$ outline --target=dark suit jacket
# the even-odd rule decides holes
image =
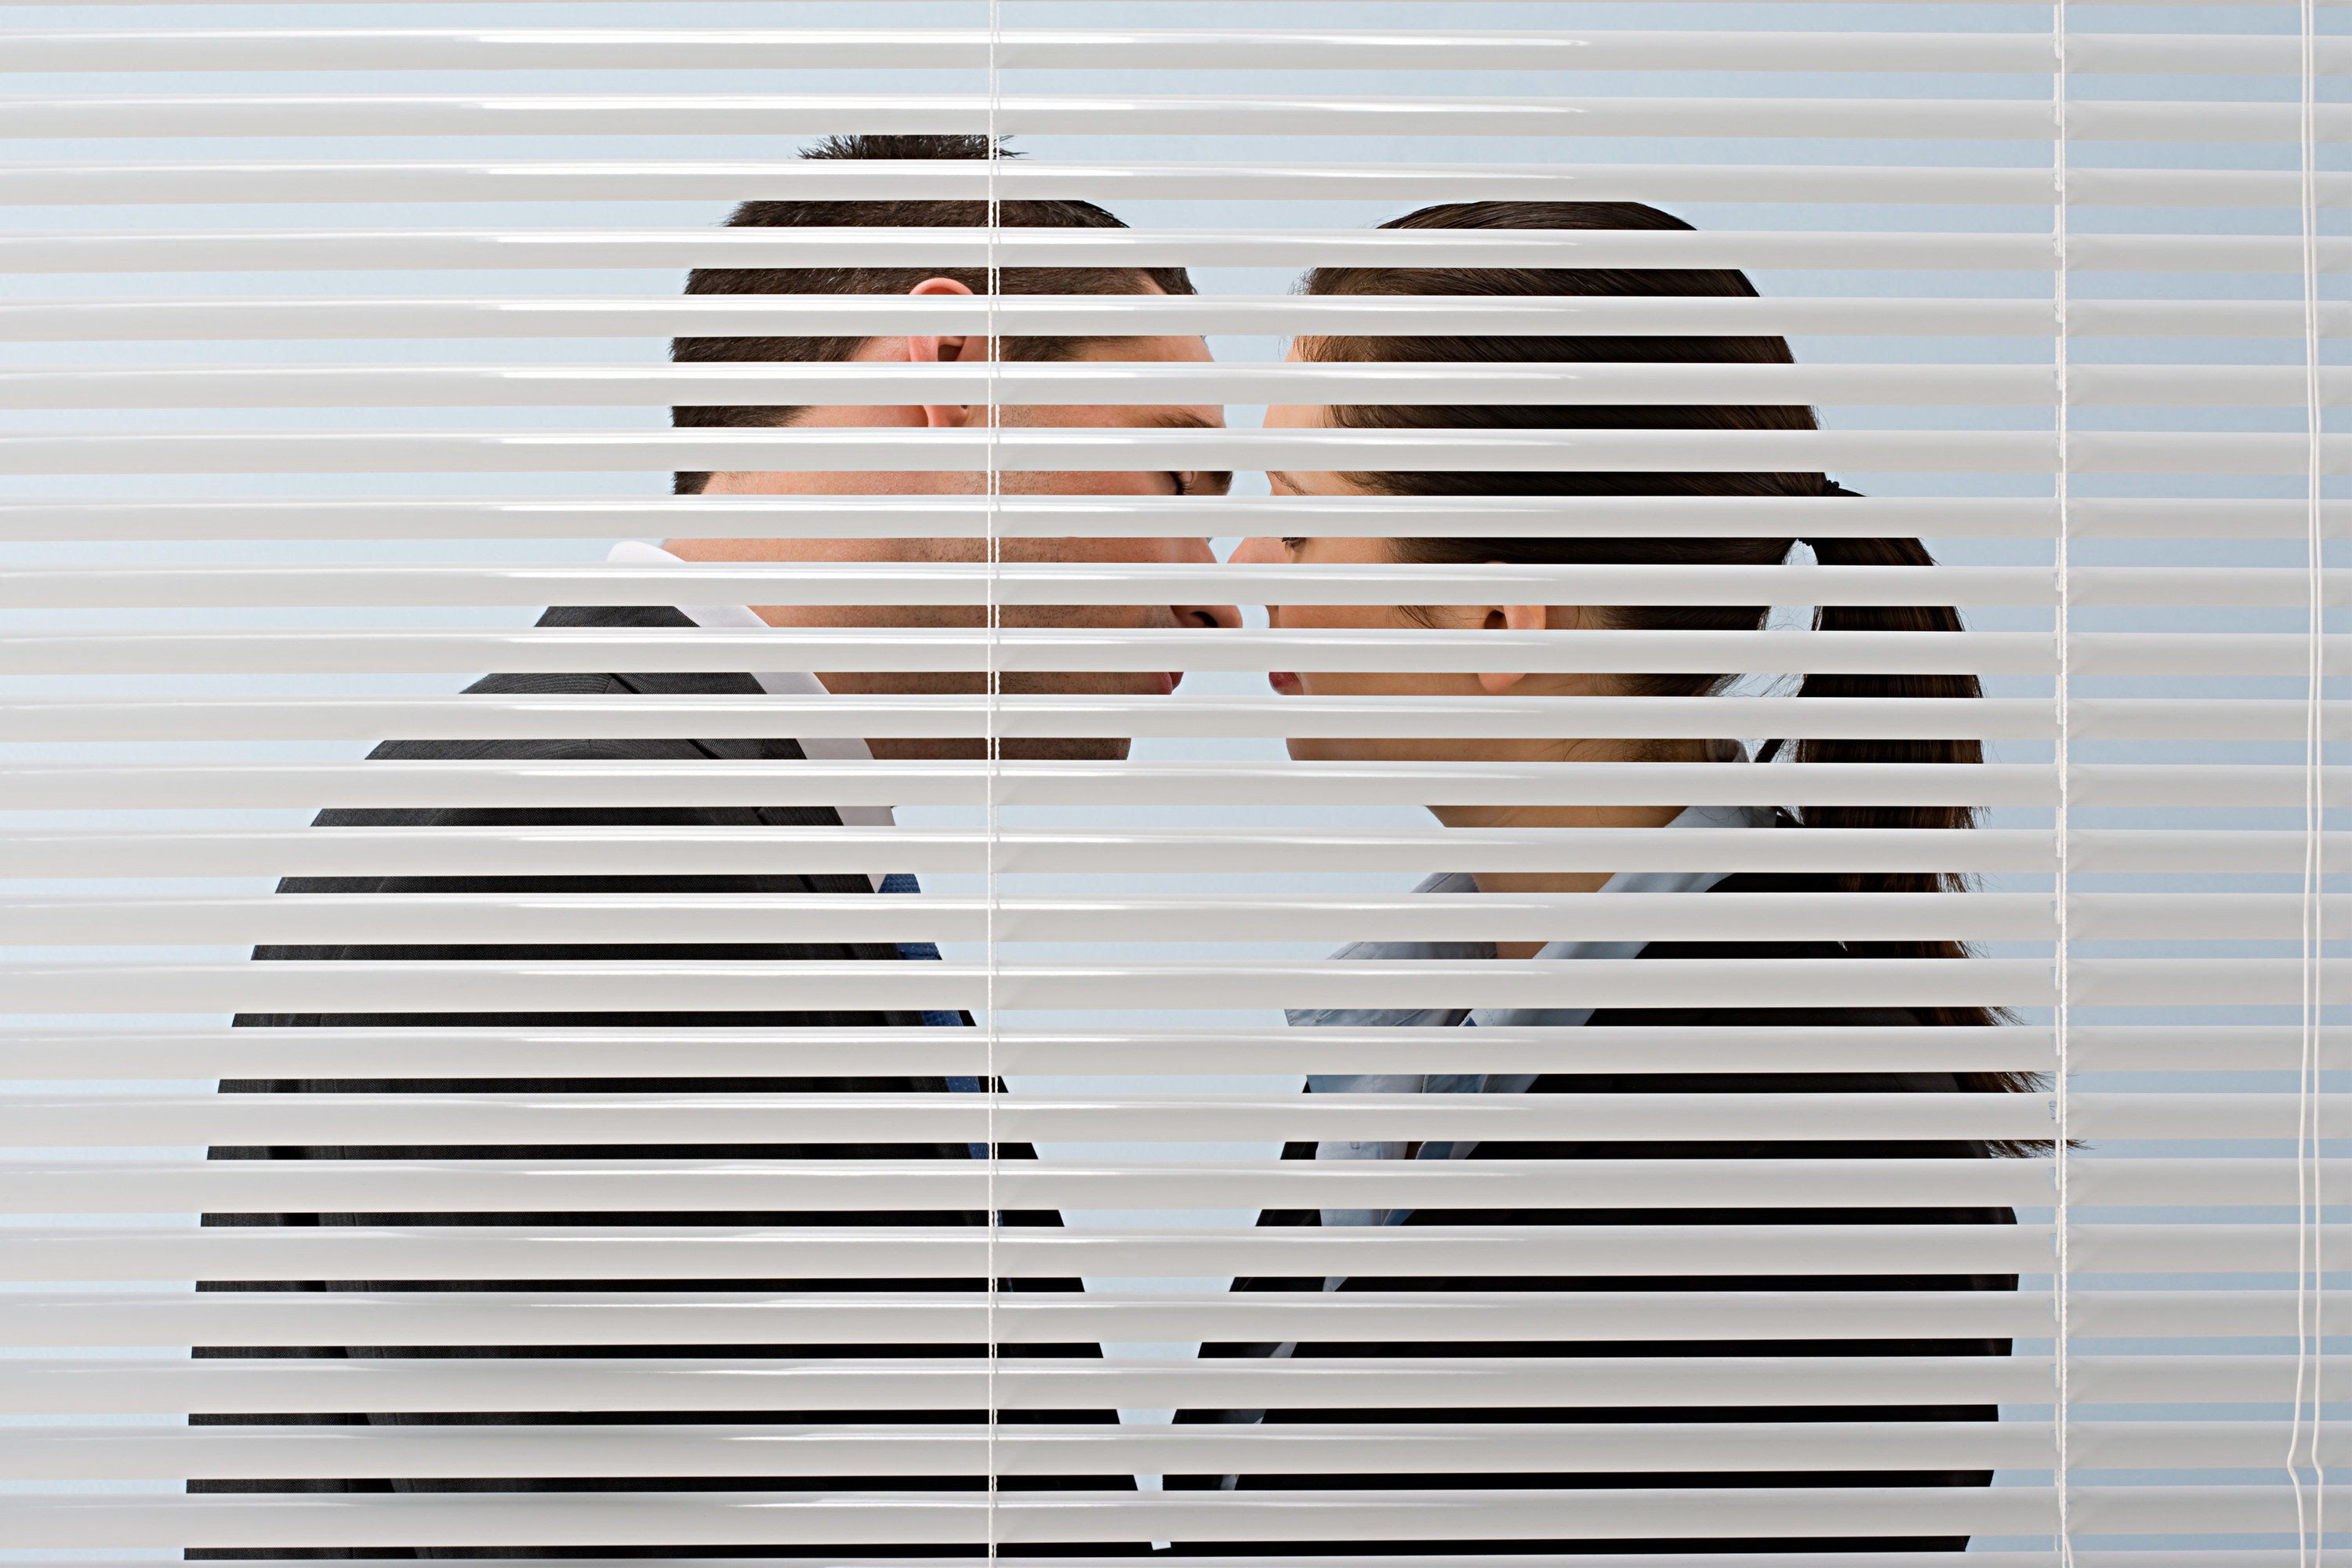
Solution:
[[[942,1078],[716,1078],[667,1076],[651,1061],[644,1077],[514,1080],[440,1079],[226,1080],[223,1093],[947,1092]],[[959,1142],[593,1146],[216,1147],[213,1159],[971,1159],[970,1146]],[[205,1226],[981,1226],[987,1216],[978,1210],[883,1213],[206,1214]],[[412,877],[388,872],[377,878],[287,878],[279,891],[369,894],[575,892],[872,894],[864,876]],[[257,949],[256,960],[901,960],[891,943],[631,945],[283,946]],[[192,1482],[190,1490],[212,1492],[507,1490],[982,1490],[981,1477]],[[647,1013],[243,1015],[240,1026],[920,1026],[921,1013]],[[839,825],[830,808],[644,808],[325,811],[316,826],[447,827],[565,826],[720,827]],[[208,1357],[719,1357],[768,1358],[982,1357],[981,1344],[543,1347],[201,1347]],[[388,742],[370,753],[375,759],[582,761],[800,760],[794,741]],[[961,1291],[985,1289],[983,1279],[731,1279],[642,1281],[203,1281],[202,1290],[353,1290]],[[982,1422],[982,1411],[717,1413],[194,1415],[195,1424],[709,1423],[901,1424]],[[748,674],[491,676],[467,689],[471,693],[760,693]],[[695,1548],[637,1551],[196,1551],[194,1557],[493,1556],[696,1556]],[[550,610],[541,626],[690,626],[674,609]],[[761,1552],[729,1547],[724,1555],[978,1555],[978,1550],[830,1547]],[[1005,1479],[1004,1489],[1132,1489],[1129,1477]],[[1005,1422],[1116,1423],[1108,1411],[1005,1412]],[[1018,1346],[1018,1356],[1099,1356],[1096,1344]],[[1055,1211],[1005,1211],[1006,1226],[1059,1226]],[[1076,1279],[1008,1280],[1010,1289],[1077,1291]],[[1034,1158],[1028,1144],[1000,1144],[1005,1158]],[[1129,1548],[1077,1545],[1068,1552],[1125,1552]]]
[[[1990,1472],[1773,1472],[1240,1476],[1234,1484],[1248,1490],[1730,1488],[1990,1485]],[[2007,1340],[1805,1340],[1783,1341],[1299,1343],[1293,1358],[1847,1356],[2010,1354]],[[1992,1421],[1996,1406],[1807,1406],[1792,1407],[1286,1409],[1266,1411],[1267,1423],[1765,1423],[1814,1421]],[[1557,1291],[2015,1290],[2015,1276],[1504,1277],[1348,1279],[1343,1290]],[[1416,1209],[1407,1225],[1471,1226],[2013,1224],[2010,1209],[1853,1207],[1817,1209]],[[1991,1152],[1980,1142],[1799,1142],[1756,1140],[1668,1142],[1484,1142],[1468,1157],[1478,1160],[1878,1158],[1983,1158]],[[1405,1554],[1502,1552],[1754,1553],[1964,1551],[1966,1537],[1843,1537],[1814,1539],[1349,1542],[1351,1552]],[[1961,1087],[1949,1072],[1891,1074],[1544,1074],[1529,1093],[1952,1092]],[[1904,1009],[1760,1008],[1602,1009],[1588,1021],[1593,1026],[1906,1026],[1927,1021]],[[1831,958],[1851,956],[1837,943],[1652,942],[1643,959]],[[1289,1554],[1316,1550],[1297,1542],[1182,1546],[1194,1555]],[[1322,1279],[1237,1279],[1242,1290],[1321,1291]],[[1267,1211],[1261,1226],[1319,1226],[1318,1212]],[[1209,1344],[1203,1357],[1266,1356],[1273,1345]],[[1168,1477],[1171,1489],[1215,1489],[1223,1477]],[[1755,889],[1764,879],[1733,876],[1717,890]],[[1179,1422],[1218,1422],[1225,1413],[1186,1411]],[[1313,1143],[1291,1143],[1284,1158],[1314,1159]]]

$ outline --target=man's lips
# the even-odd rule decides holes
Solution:
[[[1295,691],[1302,686],[1299,677],[1293,672],[1275,671],[1268,674],[1269,684],[1278,692]]]

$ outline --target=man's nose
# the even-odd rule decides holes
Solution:
[[[1171,607],[1178,626],[1213,628],[1239,629],[1244,623],[1238,606],[1231,605],[1179,605]]]

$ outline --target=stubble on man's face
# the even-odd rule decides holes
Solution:
[[[1210,559],[1204,542],[1188,540],[1026,538],[1001,540],[999,559],[1007,562],[1194,563],[1192,546],[1199,545],[1201,560]],[[1187,624],[1173,605],[1010,605],[998,607],[998,625],[1009,628],[1173,630]],[[790,606],[788,621],[764,609],[761,613],[777,624],[856,627],[923,627],[976,629],[988,624],[987,609],[980,605]],[[1129,699],[1165,695],[1171,683],[1160,673],[1147,671],[1002,671],[995,679],[1001,695]],[[818,678],[834,694],[877,696],[980,695],[988,689],[988,677],[982,673],[946,671],[819,671]],[[1003,738],[998,754],[1009,760],[1122,761],[1131,745],[1124,737]],[[869,742],[877,757],[901,760],[970,760],[985,756],[985,742],[970,738],[877,738]],[[882,549],[867,560],[982,561],[988,557],[984,540],[858,541]]]
[[[845,562],[979,562],[989,558],[984,539],[690,541],[694,558]],[[1203,538],[1009,538],[999,541],[999,560],[1038,563],[1212,564],[1214,558]],[[987,488],[981,473],[820,474],[723,474],[714,493],[800,493],[980,494]],[[997,481],[1003,495],[1138,496],[1224,492],[1231,476],[1222,473],[1047,471],[1003,473]],[[979,627],[987,624],[987,610],[978,605],[755,605],[771,625],[835,628]],[[1223,410],[1213,405],[1026,405],[1001,410],[1004,426],[1215,428],[1223,426]],[[1161,630],[1209,622],[1192,605],[1002,605],[998,624],[1007,627]],[[1129,699],[1165,694],[1170,680],[1160,672],[1009,672],[996,678],[1001,694]],[[979,695],[988,689],[986,675],[947,671],[817,671],[817,678],[835,695],[895,696]],[[1131,746],[1126,738],[1068,737],[1002,740],[998,753],[1008,760],[1123,760]],[[1198,338],[1138,338],[1093,342],[1079,358],[1204,363],[1210,356]],[[874,738],[869,742],[877,758],[898,760],[972,760],[985,755],[985,742],[976,738]]]

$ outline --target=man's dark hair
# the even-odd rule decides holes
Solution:
[[[929,277],[950,278],[979,292],[987,289],[986,268],[968,267],[835,267],[696,269],[688,275],[688,294],[904,294]],[[978,227],[988,223],[987,203],[979,200],[754,201],[741,203],[726,222],[731,227]],[[1013,267],[999,268],[999,289],[1007,294],[1121,294],[1147,292],[1146,279],[1171,295],[1195,292],[1183,268]],[[683,337],[673,341],[670,358],[677,363],[745,362],[842,363],[854,357],[866,337]],[[990,142],[981,134],[830,136],[800,154],[814,160],[986,160]],[[1000,223],[1006,227],[1125,228],[1127,225],[1101,207],[1078,200],[1011,200],[999,203]],[[674,406],[674,427],[770,427],[791,424],[803,411],[792,405]],[[1001,340],[1000,351],[1007,360],[1051,361],[1076,357],[1093,338],[1016,337]],[[709,480],[708,472],[676,474],[675,493],[699,494]]]

